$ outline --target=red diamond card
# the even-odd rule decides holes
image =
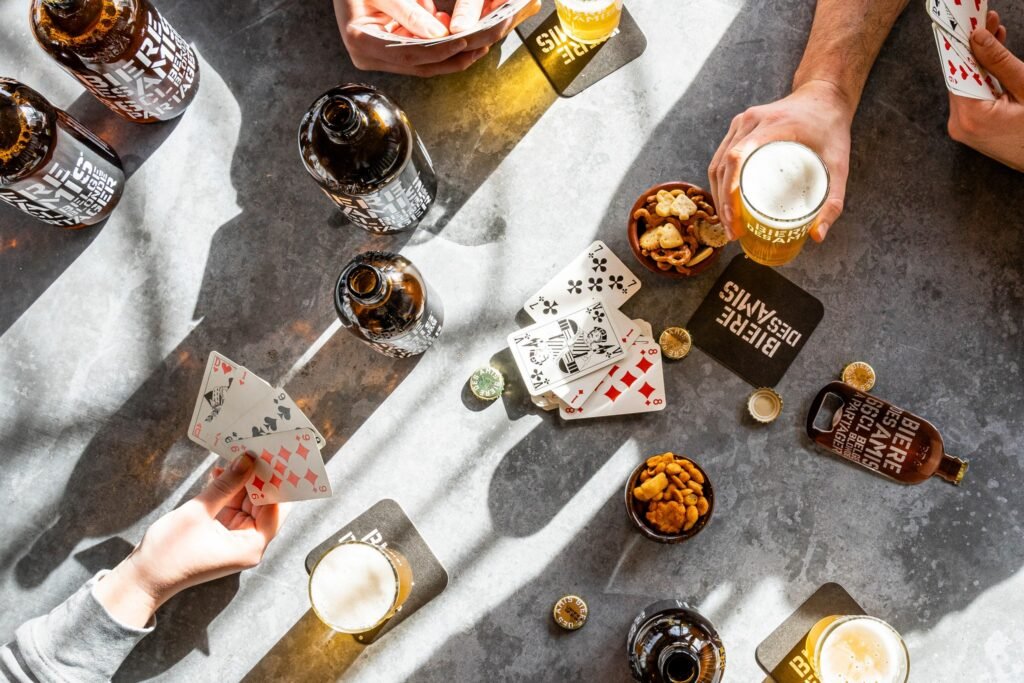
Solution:
[[[562,417],[569,420],[658,411],[665,407],[665,386],[663,376],[662,357],[660,349],[648,334],[640,333],[636,337],[625,358],[611,368],[607,375],[584,403],[578,408],[562,405],[559,410]]]
[[[231,443],[229,448],[232,456],[239,456],[246,451],[255,458],[254,472],[246,487],[251,502],[255,505],[329,497],[332,493],[330,483],[316,443],[316,435],[311,429],[304,428],[237,440]]]

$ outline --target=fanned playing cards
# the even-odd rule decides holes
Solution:
[[[987,0],[925,0],[925,5],[932,22],[932,29],[946,85],[949,91],[961,96],[985,100],[996,100],[1004,91],[999,82],[977,63],[970,47],[970,35],[976,28],[984,27],[988,11]]]
[[[255,459],[254,473],[246,485],[248,495],[254,505],[329,497],[332,493],[320,450],[325,440],[283,389],[276,389],[247,369],[215,351],[210,354],[189,428],[189,438],[231,462],[247,452]]]

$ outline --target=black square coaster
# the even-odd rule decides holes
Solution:
[[[377,629],[363,634],[356,635],[355,639],[365,644],[371,643],[395,627],[410,615],[441,593],[448,584],[448,574],[399,504],[391,499],[383,499],[340,529],[308,554],[305,561],[306,570],[309,574],[321,557],[338,543],[351,540],[359,540],[384,546],[390,543],[398,547],[409,562],[412,569],[414,584],[408,598],[399,612]]]
[[[588,45],[578,43],[567,36],[561,27],[553,0],[544,0],[542,8],[538,13],[522,22],[516,29],[524,43],[559,95],[570,98],[636,58],[645,51],[647,44],[646,38],[627,9],[623,7],[619,26],[616,33],[603,43]]]
[[[805,649],[805,641],[809,631],[820,620],[829,616],[863,615],[865,611],[843,587],[836,583],[825,583],[758,646],[755,653],[759,666],[777,683],[818,683]]]
[[[824,307],[820,301],[778,273],[775,269],[758,264],[741,253],[732,260],[691,318],[687,326],[696,345],[755,387],[773,387],[779,382],[823,317]]]

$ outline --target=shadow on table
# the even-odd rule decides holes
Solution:
[[[352,636],[334,631],[317,618],[310,608],[275,645],[241,680],[246,683],[262,683],[266,681],[302,680],[309,681],[326,681],[338,679],[356,660],[367,646],[360,643]]]

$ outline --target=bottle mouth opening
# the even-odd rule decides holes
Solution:
[[[663,672],[667,680],[671,683],[695,683],[700,672],[699,662],[690,652],[675,652],[666,659]]]
[[[345,284],[353,298],[361,302],[371,302],[380,298],[384,291],[385,287],[384,277],[380,270],[372,265],[362,264],[353,267],[345,279]]]
[[[321,110],[321,120],[323,124],[329,131],[344,135],[349,135],[359,127],[359,111],[351,99],[341,95],[331,97]]]

